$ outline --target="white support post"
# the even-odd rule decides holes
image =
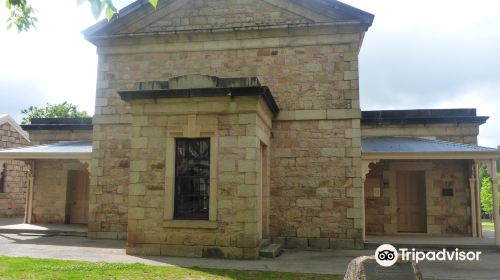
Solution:
[[[476,193],[475,189],[476,179],[474,176],[475,171],[473,166],[471,172],[472,172],[471,176],[469,180],[470,193],[471,209],[471,217],[472,233],[472,237],[478,237],[477,226],[477,218],[476,211],[477,213],[476,204],[476,199],[475,197]]]
[[[496,169],[496,159],[492,159],[490,163],[490,173],[492,185],[493,195],[494,226],[495,232],[495,245],[500,246],[500,218],[499,207],[498,186],[498,181]]]
[[[25,162],[29,167],[28,174],[28,184],[27,188],[25,206],[24,223],[31,224],[32,220],[33,197],[34,193],[33,188],[34,188],[35,170],[35,160],[31,160],[29,161],[25,161]]]

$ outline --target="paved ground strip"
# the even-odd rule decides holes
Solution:
[[[0,234],[0,255],[7,256],[22,256],[38,258],[48,258],[102,262],[135,263],[142,263],[150,265],[159,265],[193,267],[250,270],[278,271],[285,272],[305,272],[343,275],[350,260],[358,256],[373,254],[373,250],[335,250],[313,251],[285,251],[279,258],[273,259],[249,260],[234,260],[164,257],[150,257],[125,255],[124,241],[110,240],[93,240],[81,237],[55,236],[50,237],[34,234]],[[483,252],[481,262],[422,262],[420,267],[426,279],[498,279],[500,258],[500,252]]]

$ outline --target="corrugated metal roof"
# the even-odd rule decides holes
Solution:
[[[72,158],[90,157],[92,152],[92,141],[65,141],[61,142],[41,145],[33,146],[27,146],[0,150],[0,159],[34,159],[55,158],[59,158],[63,159]]]
[[[487,153],[496,152],[496,153],[500,152],[498,149],[466,144],[421,138],[403,137],[370,137],[362,139],[362,152],[367,153],[443,153],[464,152]]]

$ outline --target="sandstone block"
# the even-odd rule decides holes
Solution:
[[[238,160],[238,171],[241,172],[255,172],[257,167],[257,164],[255,160]]]
[[[299,227],[297,230],[297,237],[306,237],[310,238],[315,237],[320,237],[321,231],[319,227],[306,226],[304,227]]]
[[[362,216],[362,210],[359,208],[348,208],[347,211],[347,218],[361,218]]]
[[[236,170],[236,161],[231,159],[222,159],[218,161],[219,167],[219,171],[224,172],[231,172]]]
[[[136,207],[132,208],[129,208],[128,213],[129,220],[130,219],[144,219],[144,208],[141,208]]]
[[[203,247],[199,246],[194,246],[172,245],[161,245],[161,256],[171,256],[192,257],[202,257],[203,255]]]
[[[330,242],[329,238],[309,238],[308,242],[310,247],[314,249],[329,249],[330,247]]]
[[[297,206],[302,207],[321,207],[321,200],[319,199],[297,199]]]
[[[286,244],[285,248],[288,249],[305,249],[309,247],[308,244],[308,239],[306,238],[288,237],[286,239]]]
[[[246,234],[242,233],[244,234],[238,234],[237,239],[237,247],[242,248],[252,248],[256,247],[260,245],[260,238],[258,238],[258,236],[254,234]]]
[[[254,185],[238,185],[237,188],[237,196],[240,197],[256,197],[257,193],[256,186]]]

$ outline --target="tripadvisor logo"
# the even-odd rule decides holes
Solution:
[[[389,244],[383,244],[378,247],[375,253],[375,259],[378,264],[385,267],[389,267],[395,264],[400,256],[402,261],[414,261],[417,263],[424,260],[429,261],[479,261],[480,259],[481,251],[462,251],[457,248],[454,250],[443,249],[438,251],[419,251],[415,249],[400,248],[399,251],[393,246]]]
[[[393,265],[397,262],[398,257],[398,253],[395,247],[389,244],[383,244],[378,247],[375,253],[375,258],[377,263],[380,265],[384,267],[389,267]]]

